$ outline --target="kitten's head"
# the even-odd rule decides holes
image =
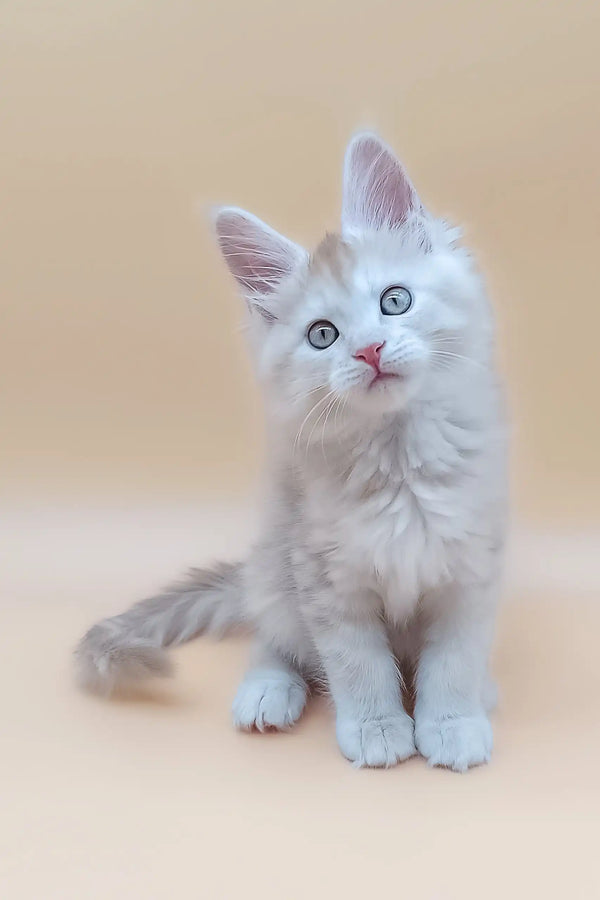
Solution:
[[[250,334],[260,376],[281,412],[297,418],[315,405],[315,415],[330,410],[334,421],[339,410],[366,418],[402,410],[424,393],[450,384],[452,377],[487,351],[489,315],[478,278],[465,251],[455,244],[459,233],[427,214],[401,164],[386,145],[369,133],[352,139],[345,158],[341,235],[327,235],[312,255],[243,210],[223,207],[216,215],[217,238],[226,263],[240,286],[248,305]],[[478,374],[471,368],[470,378]]]

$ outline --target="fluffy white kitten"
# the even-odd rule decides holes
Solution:
[[[266,399],[268,434],[267,486],[261,539],[246,563],[193,571],[185,582],[91,628],[77,649],[78,673],[85,687],[107,692],[141,676],[166,673],[169,664],[162,649],[206,631],[221,632],[242,622],[254,632],[253,662],[233,702],[233,722],[240,729],[288,728],[301,716],[311,684],[327,685],[335,705],[337,737],[343,755],[360,766],[391,766],[419,752],[431,763],[460,771],[489,760],[493,737],[487,714],[495,696],[488,669],[505,530],[506,446],[501,393],[493,359],[493,321],[482,283],[467,252],[457,245],[458,233],[425,212],[400,162],[377,137],[364,133],[350,142],[345,161],[341,235],[328,235],[311,255],[243,210],[223,207],[216,216],[216,232],[223,256],[247,300],[249,338]],[[402,698],[403,676],[415,687],[414,718],[405,710]]]

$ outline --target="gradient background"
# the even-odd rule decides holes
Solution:
[[[413,898],[492,897],[515,891],[509,855],[522,875],[523,896],[591,897],[591,825],[600,795],[597,767],[599,666],[593,637],[600,626],[600,484],[598,242],[600,219],[600,15],[596,1],[466,0],[212,3],[188,0],[5,1],[0,8],[0,248],[0,391],[3,571],[2,606],[9,768],[14,774],[5,872],[6,897],[265,897],[352,897],[392,888]],[[238,331],[241,305],[217,255],[201,209],[220,202],[242,205],[309,247],[338,222],[342,156],[348,137],[360,126],[375,127],[402,157],[425,202],[435,211],[463,224],[485,270],[498,316],[502,367],[507,372],[514,423],[513,547],[497,665],[506,700],[497,716],[497,752],[492,766],[463,778],[427,770],[417,760],[391,773],[355,773],[336,756],[329,712],[318,704],[293,738],[243,739],[228,729],[228,705],[246,653],[240,645],[194,645],[179,652],[180,679],[142,704],[101,705],[77,696],[70,683],[68,649],[94,617],[116,611],[189,563],[242,550],[253,533],[253,502],[261,452],[260,406]]]

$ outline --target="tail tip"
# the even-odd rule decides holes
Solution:
[[[81,688],[90,693],[105,696],[121,692],[148,678],[167,677],[172,674],[172,665],[168,656],[163,649],[146,640],[137,638],[122,644],[110,643],[96,644],[93,634],[89,631],[75,650],[75,672],[77,682]]]

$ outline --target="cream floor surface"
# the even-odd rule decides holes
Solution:
[[[229,705],[246,658],[245,640],[198,641],[176,651],[177,677],[135,701],[103,702],[80,695],[70,680],[70,650],[84,628],[99,616],[116,611],[189,565],[223,552],[235,556],[252,530],[251,516],[241,510],[115,509],[107,505],[93,509],[15,509],[4,518],[0,658],[2,694],[1,755],[0,896],[6,900],[81,900],[177,898],[371,898],[384,895],[417,900],[483,900],[489,898],[594,898],[600,896],[597,855],[600,799],[599,602],[591,567],[580,588],[550,578],[542,591],[511,573],[499,629],[495,664],[503,699],[495,718],[496,748],[491,765],[462,776],[429,768],[418,758],[390,771],[355,771],[336,750],[331,713],[324,701],[315,701],[292,734],[239,736],[229,726]],[[556,561],[556,552],[530,560],[543,576]]]

